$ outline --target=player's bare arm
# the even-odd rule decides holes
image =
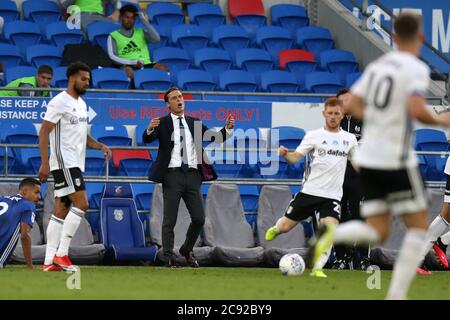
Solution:
[[[360,96],[353,94],[350,95],[348,106],[348,110],[345,110],[347,114],[351,115],[355,118],[359,120],[363,120],[363,109],[364,111],[363,104],[363,100]]]
[[[50,172],[49,161],[48,149],[49,143],[49,136],[50,132],[54,129],[55,125],[54,123],[44,120],[41,126],[39,133],[39,145],[42,164],[41,164],[38,175],[41,182],[47,181]]]
[[[408,100],[408,110],[410,115],[415,118],[419,121],[425,124],[438,125],[444,126],[446,127],[450,126],[450,113],[446,112],[438,115],[429,111],[426,106],[426,102],[425,98],[419,95],[411,95]]]
[[[31,236],[31,228],[28,224],[21,222],[20,227],[21,240],[23,252],[27,266],[29,269],[33,269],[32,257],[31,248],[31,241],[32,243]]]
[[[285,158],[288,163],[293,164],[297,163],[303,156],[303,155],[298,152],[294,151],[290,151],[286,148],[284,146],[280,146],[278,150],[278,154],[283,157]]]
[[[102,151],[105,157],[105,159],[109,161],[111,158],[112,154],[111,149],[104,144],[99,142],[93,138],[93,137],[88,134],[87,137],[87,147],[95,149],[100,150]]]

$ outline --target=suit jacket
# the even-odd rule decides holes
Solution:
[[[174,142],[172,139],[172,135],[174,131],[172,116],[170,114],[161,118],[160,119],[160,124],[151,134],[147,134],[147,129],[143,133],[143,140],[145,143],[149,143],[156,139],[159,139],[159,147],[157,157],[153,164],[148,179],[158,183],[163,181],[163,179],[167,171],[171,158],[172,151],[174,147]],[[197,166],[199,171],[202,176],[203,181],[208,181],[217,179],[217,175],[213,167],[211,166],[202,146],[202,137],[204,137],[205,132],[209,131],[207,136],[211,137],[210,141],[219,140],[224,141],[231,136],[226,134],[226,129],[224,128],[217,132],[210,131],[210,129],[202,123],[199,119],[184,115],[186,121],[193,138],[194,145],[197,155],[197,161],[203,160]],[[196,137],[194,133],[194,127],[196,127],[201,128],[202,136]]]

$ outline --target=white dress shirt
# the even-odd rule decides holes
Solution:
[[[171,156],[171,160],[169,164],[169,168],[180,167],[182,163],[181,152],[180,131],[179,116],[175,115],[171,113],[173,124],[174,130],[173,134],[174,146]],[[189,129],[189,127],[185,119],[184,114],[182,117],[182,122],[184,127],[185,133],[186,142],[187,150],[187,155],[188,163],[190,168],[197,168],[197,157],[193,141],[192,134]]]

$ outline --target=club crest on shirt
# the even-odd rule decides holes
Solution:
[[[336,140],[335,140],[331,143],[334,145],[339,145],[339,142]]]
[[[326,150],[321,148],[319,148],[318,151],[318,155],[321,156],[325,156],[326,154]]]
[[[70,123],[73,124],[73,125],[78,124],[79,120],[77,116],[72,116],[70,119]]]
[[[123,216],[124,214],[122,210],[120,209],[115,209],[113,215],[114,213],[114,219],[119,222],[123,220]]]
[[[75,185],[78,187],[82,186],[81,185],[81,180],[78,178],[76,178],[75,181]]]

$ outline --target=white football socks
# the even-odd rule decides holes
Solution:
[[[445,231],[449,225],[449,223],[440,215],[438,215],[432,222],[429,227],[427,232],[426,241],[426,246],[424,247],[423,254],[422,253],[423,258],[423,260],[425,256],[431,248],[433,244]]]
[[[62,232],[61,240],[59,244],[58,250],[56,255],[59,257],[63,256],[68,255],[69,246],[72,239],[78,228],[83,216],[84,212],[77,208],[72,206],[69,212],[64,221]]]
[[[367,245],[374,244],[379,242],[379,234],[374,228],[367,224],[361,221],[354,220],[337,225],[334,235],[334,244],[347,244],[352,245],[356,243],[358,245]]]
[[[416,270],[423,258],[422,253],[427,244],[426,243],[427,231],[422,229],[409,229],[406,234],[397,258],[395,263],[387,299],[392,300],[401,300],[406,299],[406,295],[408,291],[416,273]]]
[[[53,259],[56,253],[61,238],[61,234],[63,226],[64,220],[56,217],[55,215],[52,215],[50,219],[49,223],[47,227],[46,234],[47,242],[46,247],[45,260],[44,264],[49,265],[53,263]]]
[[[445,245],[449,245],[450,241],[450,232],[449,232],[445,233],[445,234],[441,236],[441,242]]]

